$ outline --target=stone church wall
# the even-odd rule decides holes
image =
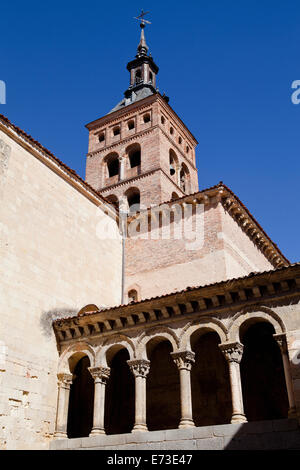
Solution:
[[[119,304],[121,299],[121,242],[119,238],[115,240],[100,240],[105,225],[108,229],[113,227],[115,222],[67,181],[67,176],[61,178],[62,171],[57,164],[56,173],[22,146],[0,131],[0,275],[1,279],[0,302],[0,449],[47,448],[54,430],[57,398],[57,370],[58,352],[51,321],[59,316],[67,317],[76,314],[86,304],[95,303],[98,307]]]

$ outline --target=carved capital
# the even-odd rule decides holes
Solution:
[[[282,354],[287,354],[287,346],[286,335],[284,334],[274,334],[273,336],[279,346],[280,349]]]
[[[73,378],[72,374],[68,373],[59,373],[58,375],[57,373],[58,382],[58,386],[63,388],[70,388],[70,386],[72,383]]]
[[[172,358],[179,370],[183,369],[188,370],[190,371],[194,362],[195,362],[195,353],[187,350],[188,351],[178,351],[170,354]]]
[[[89,367],[88,369],[93,378],[95,382],[99,382],[103,384],[106,384],[108,379],[109,379],[110,373],[110,368],[101,366],[97,366],[99,367]]]
[[[219,347],[228,362],[231,362],[240,363],[242,358],[243,350],[244,348],[242,344],[238,342],[235,342],[231,343],[224,343],[219,345]]]
[[[151,361],[142,359],[143,360],[128,360],[127,362],[129,366],[131,371],[135,377],[141,377],[146,378],[149,372],[150,368],[150,362]]]

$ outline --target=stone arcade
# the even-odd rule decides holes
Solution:
[[[142,20],[141,37],[136,56],[127,66],[131,80],[123,99],[106,115],[87,125],[89,140],[85,181],[35,140],[4,117],[0,117],[0,204],[1,252],[0,448],[5,449],[257,449],[300,448],[300,264],[291,265],[236,195],[223,182],[199,192],[195,156],[196,140],[169,104],[169,98],[159,93],[156,84],[158,68],[148,50]]]

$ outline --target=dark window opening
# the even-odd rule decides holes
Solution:
[[[136,72],[135,77],[135,83],[137,84],[141,82],[142,80],[141,74],[141,70],[139,68]]]
[[[90,362],[88,357],[86,355],[80,359],[75,367],[73,375],[74,377],[70,390],[67,431],[68,438],[88,437],[92,429],[93,423],[93,412],[94,390],[94,381],[88,369]]]
[[[151,118],[150,119],[150,114],[148,113],[143,116],[144,123],[146,123],[150,122]]]
[[[133,152],[129,155],[130,165],[130,167],[133,168],[139,166],[141,163],[141,154],[140,150],[137,150]]]
[[[162,115],[161,117],[161,123],[164,124],[165,124],[165,119]]]
[[[132,120],[128,122],[128,130],[130,130],[134,129],[135,125],[134,121]]]
[[[118,158],[115,158],[107,163],[108,169],[109,177],[114,177],[112,176],[118,175],[119,171],[119,162]]]
[[[134,212],[138,210],[139,210],[140,202],[140,194],[139,190],[136,189],[135,191],[129,193],[127,197],[128,203],[128,205],[130,212]]]
[[[120,127],[118,126],[119,127],[115,127],[113,130],[113,135],[115,136],[120,135]]]
[[[99,136],[99,142],[103,142],[105,138],[104,132],[103,134],[102,132]]]

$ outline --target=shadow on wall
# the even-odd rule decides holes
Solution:
[[[43,335],[49,338],[54,334],[52,323],[56,320],[59,319],[68,318],[66,317],[76,316],[78,312],[78,309],[64,308],[58,308],[42,312],[40,319],[40,324]]]

